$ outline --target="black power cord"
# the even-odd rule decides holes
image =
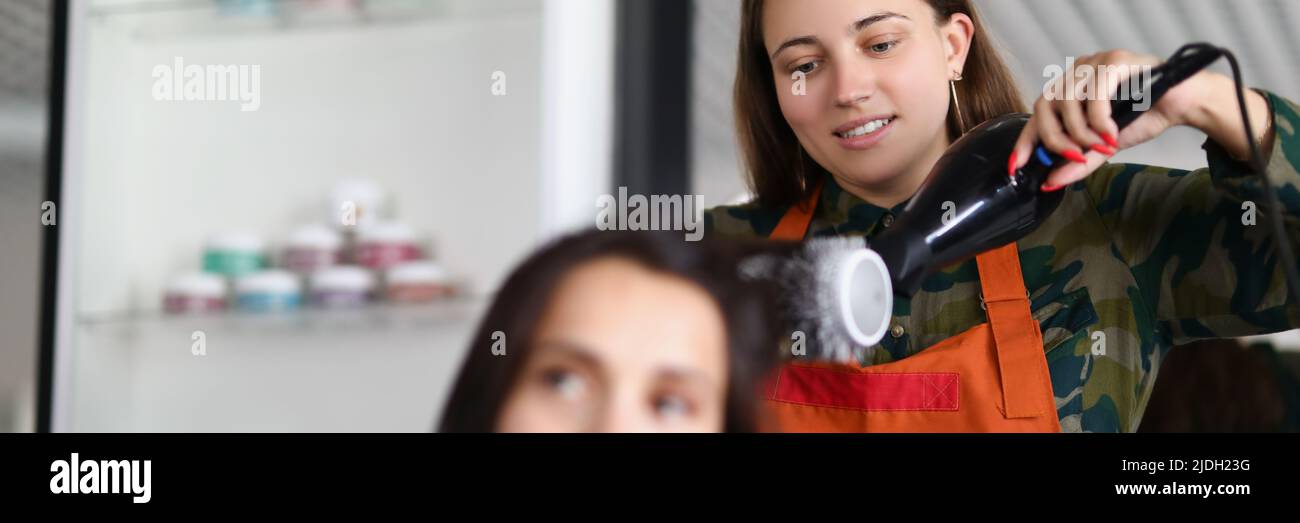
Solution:
[[[1226,48],[1213,48],[1216,52],[1222,54],[1228,61],[1232,71],[1237,100],[1250,152],[1250,166],[1259,176],[1269,201],[1268,213],[1279,254],[1282,260],[1284,272],[1293,304],[1300,305],[1300,276],[1290,242],[1286,233],[1280,202],[1275,189],[1268,180],[1264,159],[1249,119],[1241,71],[1236,57]],[[1276,140],[1276,128],[1274,131]]]

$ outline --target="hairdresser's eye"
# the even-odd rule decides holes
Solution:
[[[685,399],[679,396],[673,395],[663,395],[655,398],[654,403],[654,408],[657,415],[666,418],[679,418],[684,417],[690,414],[692,409],[690,403]]]
[[[889,40],[891,41],[880,42],[869,46],[869,50],[877,54],[885,54],[897,46],[899,40]]]
[[[586,386],[581,377],[574,373],[563,369],[553,369],[546,371],[543,375],[543,379],[548,388],[554,391],[567,400],[575,400],[581,397],[586,390]]]

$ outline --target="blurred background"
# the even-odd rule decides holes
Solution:
[[[479,315],[504,276],[525,254],[561,232],[594,224],[596,195],[615,193],[699,194],[707,207],[747,198],[732,129],[731,94],[740,0],[87,0],[58,5],[49,0],[0,1],[0,431],[295,431],[428,431],[434,424]],[[1205,40],[1236,49],[1249,83],[1300,100],[1300,2],[1281,0],[983,0],[977,4],[1020,79],[1026,102],[1041,93],[1045,67],[1108,48],[1126,48],[1166,57],[1184,42]],[[1230,350],[1174,351],[1160,377],[1143,430],[1295,430],[1294,379],[1300,336],[1293,332],[1231,344]],[[1205,165],[1199,133],[1180,128],[1115,160],[1191,169]],[[1268,382],[1277,388],[1253,392],[1268,412],[1181,413],[1191,391]],[[207,75],[256,92],[255,100],[175,101],[195,93],[165,79],[197,64]],[[38,387],[42,284],[57,283],[48,367],[56,385],[44,397]],[[50,227],[57,228],[58,264],[42,262],[42,239]],[[56,225],[41,223],[49,189],[61,191]],[[59,42],[66,47],[60,94],[51,69]],[[1227,369],[1260,379],[1223,380],[1204,369]],[[336,264],[349,266],[314,279],[301,275]],[[62,94],[64,115],[51,117],[51,96]],[[61,163],[60,177],[49,179],[51,159]],[[62,129],[62,143],[50,142],[51,128]]]

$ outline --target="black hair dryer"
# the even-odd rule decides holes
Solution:
[[[971,130],[949,147],[891,228],[878,235],[868,246],[881,256],[889,270],[895,294],[910,297],[918,290],[925,277],[936,269],[1020,239],[1037,229],[1061,202],[1065,191],[1045,193],[1039,189],[1051,171],[1066,160],[1038,145],[1028,164],[1009,177],[1007,171],[1009,156],[1030,115],[1021,113],[1002,116],[986,122]],[[1203,69],[1223,55],[1219,48],[1206,44],[1189,44],[1181,48],[1166,62],[1153,68],[1150,75],[1138,76],[1138,83],[1149,79],[1148,85],[1136,85],[1132,95],[1112,102],[1112,117],[1121,130],[1141,115],[1140,107],[1152,108],[1169,89]]]

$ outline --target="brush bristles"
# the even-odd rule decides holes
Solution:
[[[843,323],[840,296],[843,273],[848,255],[866,247],[861,238],[838,237],[810,239],[794,256],[784,257],[761,255],[746,260],[739,269],[742,275],[752,278],[765,278],[778,284],[782,291],[781,304],[783,316],[792,332],[802,332],[805,352],[803,356],[786,353],[786,357],[848,363],[860,361],[865,348],[855,347]]]

